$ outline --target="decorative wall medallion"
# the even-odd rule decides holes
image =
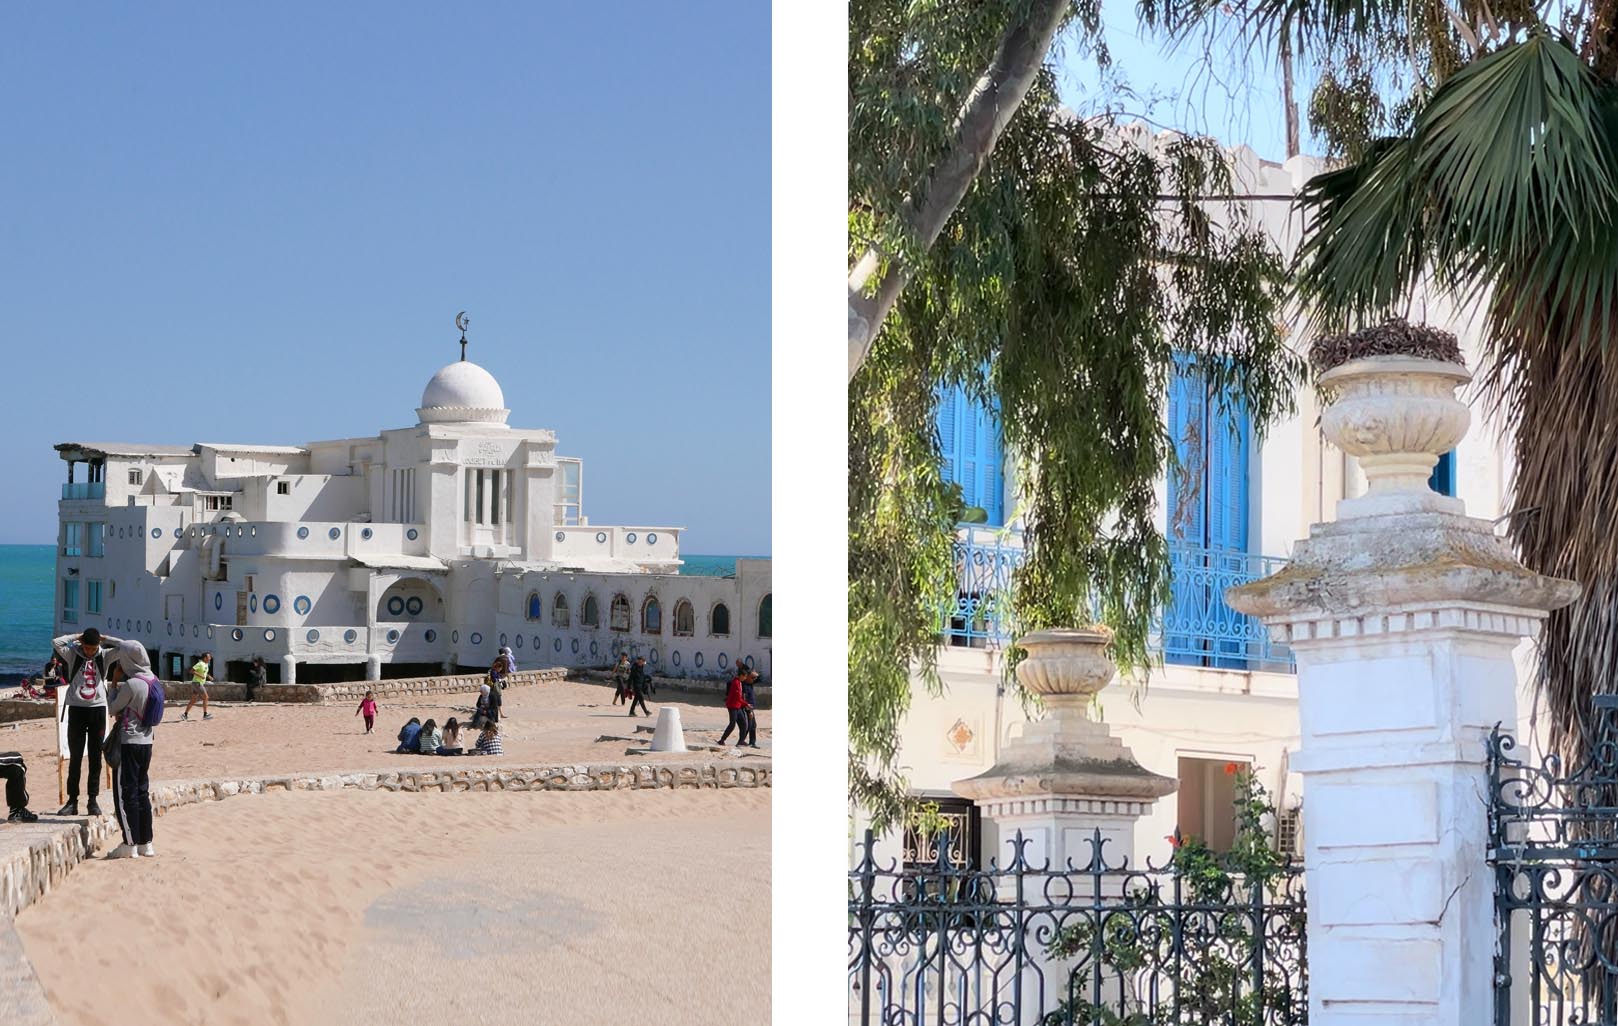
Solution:
[[[961,719],[957,719],[945,736],[958,753],[964,753],[976,736],[968,725]]]

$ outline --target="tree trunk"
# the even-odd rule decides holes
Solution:
[[[1025,97],[1070,6],[1071,0],[1034,0],[1025,19],[1008,27],[992,62],[974,86],[957,117],[949,146],[928,174],[918,204],[913,202],[903,221],[923,252],[931,247],[993,151],[996,142]],[[851,382],[868,354],[872,341],[915,269],[873,246],[856,262],[848,277],[849,356],[848,378]],[[877,286],[874,294],[867,294],[874,280]]]
[[[1301,151],[1299,121],[1299,114],[1296,102],[1293,72],[1291,29],[1284,24],[1280,41],[1279,57],[1281,65],[1285,116],[1287,157],[1291,158],[1299,155]]]

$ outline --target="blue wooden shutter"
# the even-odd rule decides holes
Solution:
[[[1179,467],[1168,475],[1167,507],[1168,515],[1167,538],[1199,546],[1206,544],[1206,499],[1207,449],[1205,403],[1205,387],[1201,375],[1194,372],[1186,358],[1177,356],[1175,371],[1170,384],[1169,407],[1169,427]]]
[[[978,501],[973,504],[986,509],[988,525],[999,526],[1004,520],[1003,477],[1003,447],[997,401],[992,408],[977,410],[977,429],[979,437]]]
[[[1002,523],[1004,515],[1003,445],[997,408],[987,408],[969,398],[962,387],[953,387],[940,390],[937,422],[939,434],[943,478],[960,486],[965,505],[983,508],[988,516],[988,524],[997,526]]]
[[[1209,516],[1208,547],[1245,554],[1248,547],[1248,510],[1249,504],[1248,465],[1251,440],[1251,419],[1244,401],[1232,406],[1226,398],[1215,402],[1208,424],[1209,440],[1208,480],[1210,492],[1208,503]]]
[[[1441,455],[1429,479],[1429,487],[1434,491],[1440,494],[1451,497],[1455,496],[1457,487],[1455,468],[1455,452],[1452,450]]]
[[[959,482],[959,457],[962,447],[960,435],[960,412],[965,400],[959,389],[947,388],[940,390],[938,412],[938,428],[940,439],[942,466],[942,475],[946,481]]]

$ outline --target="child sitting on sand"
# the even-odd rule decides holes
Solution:
[[[442,735],[434,719],[428,719],[422,727],[419,737],[418,751],[422,754],[435,755],[442,742]]]
[[[413,753],[419,751],[418,743],[422,727],[420,719],[412,717],[398,734],[399,745],[396,749],[396,753],[400,754]]]
[[[437,750],[438,755],[448,756],[464,754],[460,738],[461,728],[456,718],[451,717],[447,722],[444,728],[442,741]]]
[[[504,754],[497,723],[491,721],[485,724],[477,741],[474,754],[481,755],[499,755]]]
[[[366,734],[372,733],[375,719],[378,710],[378,706],[373,691],[367,691],[355,714],[358,715],[363,714]]]

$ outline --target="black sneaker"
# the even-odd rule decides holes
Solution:
[[[92,797],[88,799],[87,808],[87,814],[93,816],[98,816],[103,813],[98,803],[96,798]]]
[[[79,816],[78,805],[78,800],[75,798],[67,801],[57,814],[59,816]]]
[[[8,822],[34,823],[39,819],[38,815],[25,807],[20,807],[11,810],[8,816]]]

